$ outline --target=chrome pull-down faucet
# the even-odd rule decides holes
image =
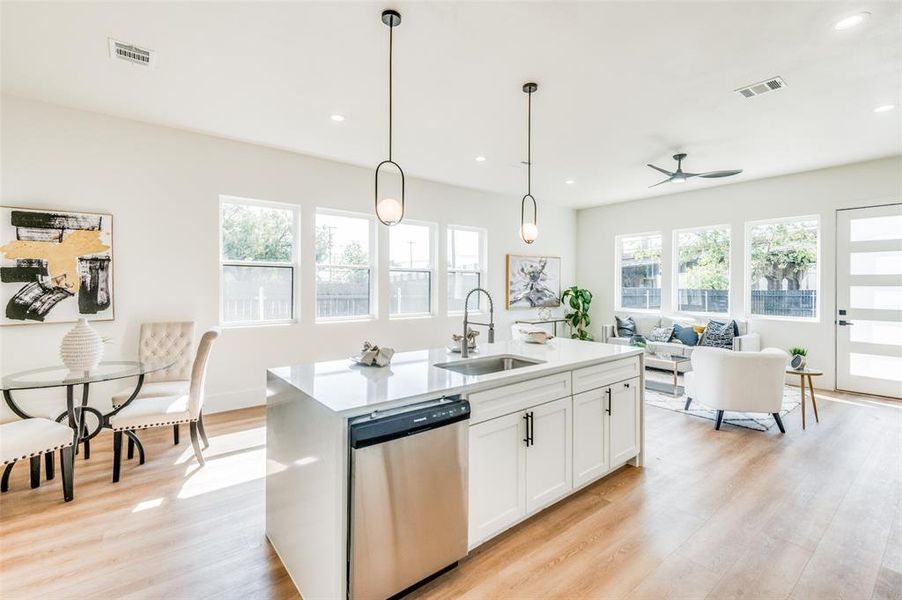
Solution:
[[[488,327],[488,343],[494,343],[494,310],[492,297],[488,291],[482,288],[475,288],[466,295],[465,302],[463,325],[463,335],[461,341],[461,351],[460,349],[461,358],[468,358],[469,354],[469,347],[468,337],[469,325],[479,325]],[[489,323],[470,322],[468,316],[468,302],[471,295],[478,292],[482,292],[487,296],[489,303],[489,313],[490,318]]]

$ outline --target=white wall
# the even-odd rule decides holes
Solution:
[[[201,329],[218,324],[218,210],[220,194],[298,204],[301,208],[300,322],[292,325],[227,329],[214,352],[208,386],[208,410],[213,411],[264,403],[265,368],[293,363],[348,357],[366,340],[405,350],[441,346],[461,329],[461,318],[440,315],[429,319],[388,320],[386,229],[380,225],[379,318],[370,322],[314,324],[314,276],[312,271],[314,211],[317,206],[372,213],[372,170],[213,137],[8,97],[2,98],[2,203],[6,205],[113,213],[116,320],[94,323],[101,335],[113,338],[105,353],[109,359],[134,359],[140,321],[195,319]],[[509,324],[516,318],[535,316],[534,311],[504,310],[505,254],[512,253],[562,256],[562,285],[571,285],[574,279],[575,211],[542,203],[539,239],[529,248],[518,239],[519,199],[415,179],[408,180],[407,217],[436,223],[478,226],[488,228],[488,286],[494,297],[498,339],[510,338]],[[39,324],[0,327],[0,370],[5,373],[57,363],[59,341],[72,324]],[[108,402],[99,392],[92,403]]]
[[[809,364],[826,372],[816,383],[818,387],[833,388],[835,384],[834,320],[835,310],[835,237],[836,209],[902,202],[902,156],[707,189],[696,183],[684,184],[701,188],[672,195],[581,210],[578,214],[577,283],[595,293],[592,315],[595,325],[612,322],[614,306],[615,235],[659,231],[663,234],[662,281],[662,313],[675,314],[668,291],[672,289],[672,230],[706,225],[729,224],[732,230],[730,307],[734,317],[745,317],[744,233],[746,221],[818,214],[821,226],[820,317],[818,323],[754,318],[750,320],[750,330],[761,334],[763,345],[787,349],[793,345],[809,347]]]

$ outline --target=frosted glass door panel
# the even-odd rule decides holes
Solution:
[[[850,255],[850,270],[852,275],[900,275],[900,284],[902,284],[902,251],[895,251],[871,252],[855,252]]]
[[[901,310],[902,310],[902,286],[850,286],[850,296],[849,307],[855,309]]]
[[[851,219],[850,223],[849,240],[852,242],[886,240],[895,240],[902,237],[902,215],[889,215],[877,217]]]
[[[883,345],[898,346],[902,346],[902,322],[880,321],[871,321],[856,319],[853,326],[849,331],[850,341],[856,343],[878,344]]]
[[[902,382],[902,358],[898,357],[873,355],[860,353],[850,353],[850,373],[854,376],[866,377],[878,379],[888,379],[897,382]],[[902,383],[900,383],[897,391],[902,394]]]

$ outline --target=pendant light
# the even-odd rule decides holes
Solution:
[[[405,180],[404,173],[400,166],[392,160],[392,65],[393,29],[401,23],[401,16],[396,10],[384,10],[381,16],[382,22],[389,27],[388,113],[389,134],[388,139],[388,159],[381,162],[377,167],[375,173],[375,213],[380,222],[387,226],[394,226],[403,220],[405,209]],[[386,165],[391,165],[396,168],[400,176],[401,187],[400,192],[400,201],[391,194],[383,194],[380,198],[379,183],[380,172]]]
[[[523,85],[522,89],[528,96],[528,117],[527,140],[527,193],[523,197],[521,201],[521,212],[520,235],[521,239],[527,244],[532,244],[536,239],[538,235],[537,218],[537,204],[535,199],[531,193],[531,97],[538,87],[536,83],[531,82]],[[527,221],[526,216],[527,200],[532,204],[532,221]]]

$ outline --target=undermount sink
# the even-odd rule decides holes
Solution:
[[[449,370],[466,375],[482,375],[511,370],[540,364],[544,361],[513,355],[497,355],[486,357],[476,358],[444,363],[434,364],[435,367]]]

